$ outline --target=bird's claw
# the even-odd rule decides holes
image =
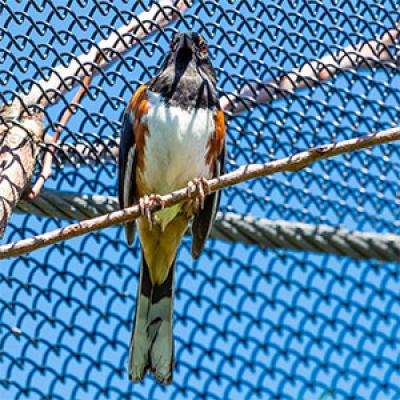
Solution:
[[[143,197],[139,199],[139,207],[142,217],[146,217],[150,225],[151,227],[153,223],[153,217],[151,212],[150,207],[151,204],[149,200],[149,196],[145,195]]]
[[[164,201],[160,195],[154,194],[150,194],[152,195],[145,195],[141,198],[139,200],[139,206],[140,212],[142,216],[143,217],[147,218],[149,224],[151,230],[154,223],[155,223],[154,216],[153,212],[151,211],[151,207],[154,203],[158,203],[159,204],[161,209],[162,209],[166,206],[165,205]]]
[[[194,207],[197,211],[200,208],[202,211],[204,208],[206,195],[210,192],[208,181],[203,177],[199,178],[196,178],[188,182],[187,189],[188,197],[194,200]]]

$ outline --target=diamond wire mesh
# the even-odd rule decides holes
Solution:
[[[129,385],[125,368],[138,276],[138,244],[128,250],[121,228],[112,228],[2,263],[0,271],[0,399],[118,399],[122,398],[299,399],[333,398],[342,399],[400,399],[399,265],[280,250],[265,250],[210,240],[200,261],[193,263],[190,257],[190,239],[185,237],[178,262],[175,326],[177,366],[173,384],[165,389],[148,378],[142,385]],[[117,138],[121,113],[136,86],[154,74],[174,31],[187,29],[201,32],[208,39],[218,75],[220,94],[239,88],[244,82],[270,79],[352,43],[372,39],[397,23],[400,8],[394,1],[315,1],[311,2],[239,0],[196,2],[182,17],[126,54],[120,61],[93,80],[88,94],[62,134],[62,143],[83,144],[93,153],[92,144]],[[397,66],[380,69],[346,72],[334,80],[229,118],[228,170],[245,163],[279,158],[318,144],[341,140],[398,125],[399,79]],[[222,210],[284,220],[331,224],[364,231],[400,233],[398,200],[400,152],[398,145],[386,145],[319,163],[299,173],[255,180],[224,191]],[[61,62],[67,62],[150,5],[147,1],[46,0],[25,2],[0,1],[0,79],[4,99],[9,99]],[[71,191],[115,195],[115,163],[97,163],[86,166],[60,164],[48,187]],[[63,226],[64,221],[14,214],[4,240],[8,242]],[[72,92],[45,112],[48,134],[53,131]]]

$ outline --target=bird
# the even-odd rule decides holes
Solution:
[[[177,252],[185,232],[191,225],[192,237],[192,256],[194,260],[200,256],[211,230],[220,201],[220,192],[210,192],[207,180],[224,174],[226,153],[224,113],[220,106],[216,88],[216,74],[210,60],[208,42],[197,32],[179,32],[174,35],[158,72],[146,83],[138,87],[129,102],[123,114],[120,142],[118,183],[119,201],[121,209],[138,204],[142,214],[136,221],[127,223],[125,229],[128,245],[132,245],[137,229],[141,248],[141,261],[134,323],[129,347],[128,370],[130,382],[141,382],[149,370],[159,384],[168,384],[172,383],[174,364],[173,310],[174,294],[174,280]],[[181,188],[187,188],[188,200],[165,209],[161,196]],[[150,212],[150,204],[160,202],[160,209],[154,213]]]

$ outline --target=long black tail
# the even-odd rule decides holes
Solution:
[[[149,269],[143,255],[142,256],[140,275],[140,282],[137,299],[135,320],[129,348],[129,379],[134,382],[142,381],[148,370],[152,371],[156,380],[162,384],[171,384],[174,359],[173,318],[174,279],[175,269],[175,260],[169,270],[167,278],[163,284],[159,285],[152,285],[150,278]]]

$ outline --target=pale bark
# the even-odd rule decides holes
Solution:
[[[22,113],[18,106],[14,105],[10,107],[6,106],[1,109],[0,113],[1,117],[0,122],[0,238],[2,238],[12,212],[23,194],[29,187],[35,167],[36,158],[38,151],[38,144],[42,140],[43,128],[41,121],[41,114],[36,114],[34,118]]]

